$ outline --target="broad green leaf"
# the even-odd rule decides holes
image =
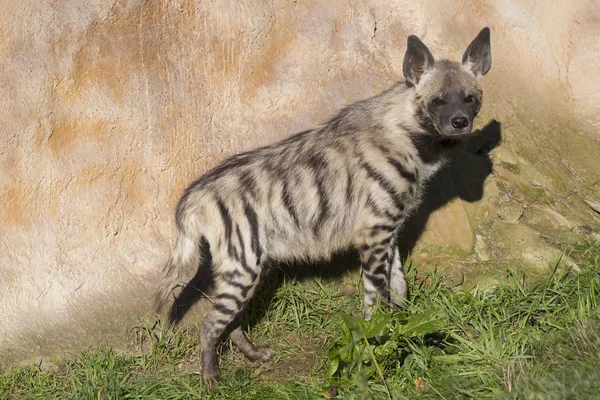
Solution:
[[[396,341],[392,340],[387,340],[383,345],[377,346],[374,349],[374,353],[377,357],[388,356],[394,353],[398,347],[398,343]]]
[[[403,324],[397,324],[395,331],[397,335],[409,337],[418,336],[422,336],[439,331],[447,325],[447,321],[445,315],[437,309],[432,309],[422,313],[409,316]]]
[[[368,355],[367,351],[364,346],[363,343],[359,343],[359,345],[355,346],[354,357],[354,361],[358,362],[359,363],[363,361],[368,360]]]
[[[354,345],[351,343],[343,345],[341,348],[340,347],[338,353],[341,360],[345,362],[349,362],[352,361],[354,354]]]
[[[337,314],[336,316],[342,320],[342,324],[340,324],[340,327],[342,331],[341,337],[340,344],[348,344],[353,342],[352,338],[353,336],[350,328],[346,323],[342,317],[342,314]]]
[[[374,314],[371,318],[367,325],[367,329],[365,335],[367,339],[374,337],[381,333],[388,323],[391,317],[390,315],[382,314]]]
[[[339,316],[347,327],[351,329],[359,329],[359,318],[355,316],[345,313],[338,313]]]
[[[351,314],[340,313],[340,317],[344,323],[350,330],[352,334],[353,341],[358,341],[362,340],[365,336],[368,324],[368,321],[365,321],[363,318],[350,315]]]
[[[371,365],[369,365],[364,367],[363,366],[362,372],[368,379],[370,378],[375,374],[376,370],[375,366]]]
[[[338,370],[339,368],[340,361],[339,348],[335,346],[330,349],[329,354],[329,365],[326,377],[328,377],[325,379],[331,379]]]

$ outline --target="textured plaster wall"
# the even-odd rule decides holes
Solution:
[[[122,334],[148,311],[154,275],[165,259],[174,239],[173,209],[182,190],[192,179],[230,154],[273,142],[294,132],[314,127],[345,105],[380,92],[399,80],[407,34],[418,34],[437,57],[448,56],[458,60],[467,44],[484,25],[492,28],[493,68],[481,82],[486,96],[481,124],[494,117],[504,123],[503,136],[518,144],[522,134],[530,147],[546,143],[551,158],[554,144],[567,151],[568,168],[596,177],[600,118],[600,3],[594,0],[544,1],[511,0],[425,1],[213,1],[0,0],[0,28],[0,352],[16,359],[44,353],[46,347],[93,343],[99,338]],[[434,243],[458,245],[468,251],[473,245],[473,219],[478,211],[455,200],[431,217],[425,239]],[[540,137],[540,127],[558,127],[559,132]],[[448,229],[448,217],[458,230]]]

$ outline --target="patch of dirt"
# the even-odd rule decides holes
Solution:
[[[312,338],[304,337],[300,338],[296,335],[289,335],[278,344],[280,345],[274,348],[278,352],[274,359],[266,363],[255,363],[255,368],[252,374],[252,378],[267,382],[286,381],[294,381],[308,384],[313,383],[322,375],[313,373],[325,364],[327,359],[327,350]],[[288,342],[287,349],[282,348],[284,342]]]

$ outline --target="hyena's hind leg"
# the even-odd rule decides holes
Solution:
[[[273,349],[266,347],[256,347],[248,338],[241,327],[239,316],[232,324],[233,329],[230,334],[229,337],[234,345],[251,361],[256,361],[260,360],[265,362],[270,360],[276,353]]]
[[[217,281],[213,307],[205,316],[201,328],[201,352],[202,372],[203,380],[210,389],[220,377],[220,373],[216,348],[221,337],[228,327],[232,329],[230,335],[232,342],[250,359],[268,361],[274,354],[273,350],[266,348],[258,348],[251,343],[239,325],[240,315],[249,300],[253,295],[260,281],[260,266],[256,265],[252,266],[247,265],[245,260],[226,259],[223,263],[222,270],[228,271]]]
[[[363,272],[364,299],[363,304],[365,312],[365,318],[370,319],[373,311],[374,305],[378,297],[385,302],[391,301],[395,306],[401,307],[401,303],[396,295],[392,295],[390,300],[390,287],[395,294],[402,287],[404,280],[401,268],[399,273],[392,270],[398,265],[400,259],[396,243],[395,235],[396,225],[375,225],[365,230],[358,246]],[[406,290],[400,292],[402,296],[406,296]]]

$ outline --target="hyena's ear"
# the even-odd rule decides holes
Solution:
[[[412,35],[407,38],[407,48],[403,64],[403,73],[407,81],[411,84],[415,86],[419,83],[422,75],[429,70],[433,69],[435,62],[433,56],[429,50],[417,36]]]
[[[467,48],[462,59],[462,64],[476,76],[477,78],[485,75],[490,70],[492,61],[491,56],[490,33],[490,29],[485,26]]]

